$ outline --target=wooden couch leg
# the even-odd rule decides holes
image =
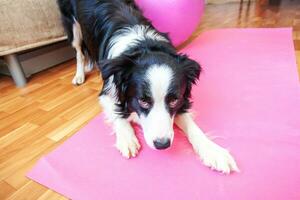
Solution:
[[[18,58],[16,54],[9,54],[11,55],[6,55],[4,56],[4,60],[5,60],[8,66],[8,68],[10,72],[17,87],[24,87],[26,84],[26,80],[25,75],[23,71],[23,69],[20,62],[19,62]]]

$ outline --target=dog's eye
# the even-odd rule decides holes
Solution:
[[[170,108],[175,108],[176,107],[178,103],[178,99],[174,99],[170,101],[169,104]]]
[[[141,99],[139,99],[138,102],[141,107],[145,109],[149,109],[151,106],[151,104],[145,100]]]

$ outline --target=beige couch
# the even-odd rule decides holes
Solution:
[[[0,56],[7,62],[9,70],[17,86],[23,86],[26,84],[26,80],[17,56],[19,52],[23,52],[27,50],[61,41],[66,39],[60,20],[60,16],[56,2],[56,0],[0,0]]]

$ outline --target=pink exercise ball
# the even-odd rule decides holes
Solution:
[[[178,45],[188,39],[195,30],[197,26],[200,22],[201,17],[204,11],[205,0],[136,0],[137,5],[143,10],[145,16],[152,21],[153,25],[160,31],[169,33],[169,35],[174,45]]]

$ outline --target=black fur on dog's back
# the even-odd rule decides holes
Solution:
[[[110,39],[116,31],[126,26],[131,27],[135,25],[146,25],[152,27],[152,25],[142,14],[138,7],[133,0],[58,0],[58,4],[62,15],[62,21],[68,35],[69,40],[73,40],[72,27],[75,19],[78,21],[82,29],[83,38],[83,42],[89,53],[91,58],[96,61],[103,59],[106,59],[108,44]]]

